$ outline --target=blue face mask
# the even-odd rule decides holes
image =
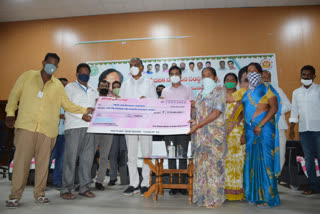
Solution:
[[[83,74],[79,74],[78,77],[79,80],[85,83],[88,82],[89,78],[89,75]]]
[[[44,68],[45,72],[49,75],[53,75],[51,74],[55,73],[56,69],[56,66],[53,64],[46,64]]]

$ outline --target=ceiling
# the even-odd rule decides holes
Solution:
[[[0,0],[0,22],[18,21],[44,19],[81,16],[106,14],[123,13],[139,12],[152,11],[179,10],[213,8],[253,7],[287,6],[318,5],[320,5],[320,0]]]

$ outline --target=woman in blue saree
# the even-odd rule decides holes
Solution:
[[[246,198],[251,205],[256,205],[260,208],[264,208],[276,206],[280,204],[280,201],[277,188],[277,177],[280,171],[279,153],[278,122],[281,110],[281,101],[279,95],[269,83],[263,83],[261,80],[262,69],[259,63],[252,63],[248,65],[247,75],[249,82],[248,88],[241,89],[226,97],[226,102],[233,102],[241,100],[244,107],[246,143],[246,154],[244,170],[244,189]]]

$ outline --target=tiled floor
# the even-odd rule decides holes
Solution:
[[[270,214],[274,213],[289,214],[299,214],[303,213],[320,214],[320,194],[316,195],[306,196],[302,195],[301,192],[296,192],[281,186],[279,187],[281,202],[279,207],[267,209],[260,209],[256,207],[247,205],[247,202],[225,202],[223,207],[215,209],[200,208],[194,205],[190,205],[186,196],[178,195],[170,196],[167,189],[162,199],[161,196],[158,202],[153,202],[152,198],[145,199],[138,194],[133,196],[124,196],[122,193],[126,186],[117,185],[113,187],[107,187],[105,191],[94,191],[97,198],[88,199],[78,195],[76,200],[70,201],[64,200],[59,197],[59,192],[53,188],[48,187],[47,192],[47,196],[52,202],[48,205],[43,205],[34,203],[33,198],[33,188],[30,186],[26,187],[21,203],[21,207],[17,209],[7,209],[5,205],[10,189],[10,182],[6,179],[0,178],[0,214],[14,214],[18,213],[29,214],[53,214],[57,213],[76,214],[92,214],[101,213],[106,214],[110,213],[121,214],[140,214],[173,213],[177,214],[182,213],[186,214],[191,213],[201,214],[204,213],[235,214],[267,213]]]

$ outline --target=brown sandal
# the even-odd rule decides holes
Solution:
[[[79,193],[79,195],[84,196],[90,198],[96,197],[95,196],[95,194],[93,193],[89,190],[83,193]]]
[[[316,194],[320,193],[320,191],[306,190],[303,192],[303,195],[309,195]]]
[[[64,193],[60,195],[61,198],[67,200],[71,200],[75,199],[75,197],[72,193],[68,192],[66,193]]]

